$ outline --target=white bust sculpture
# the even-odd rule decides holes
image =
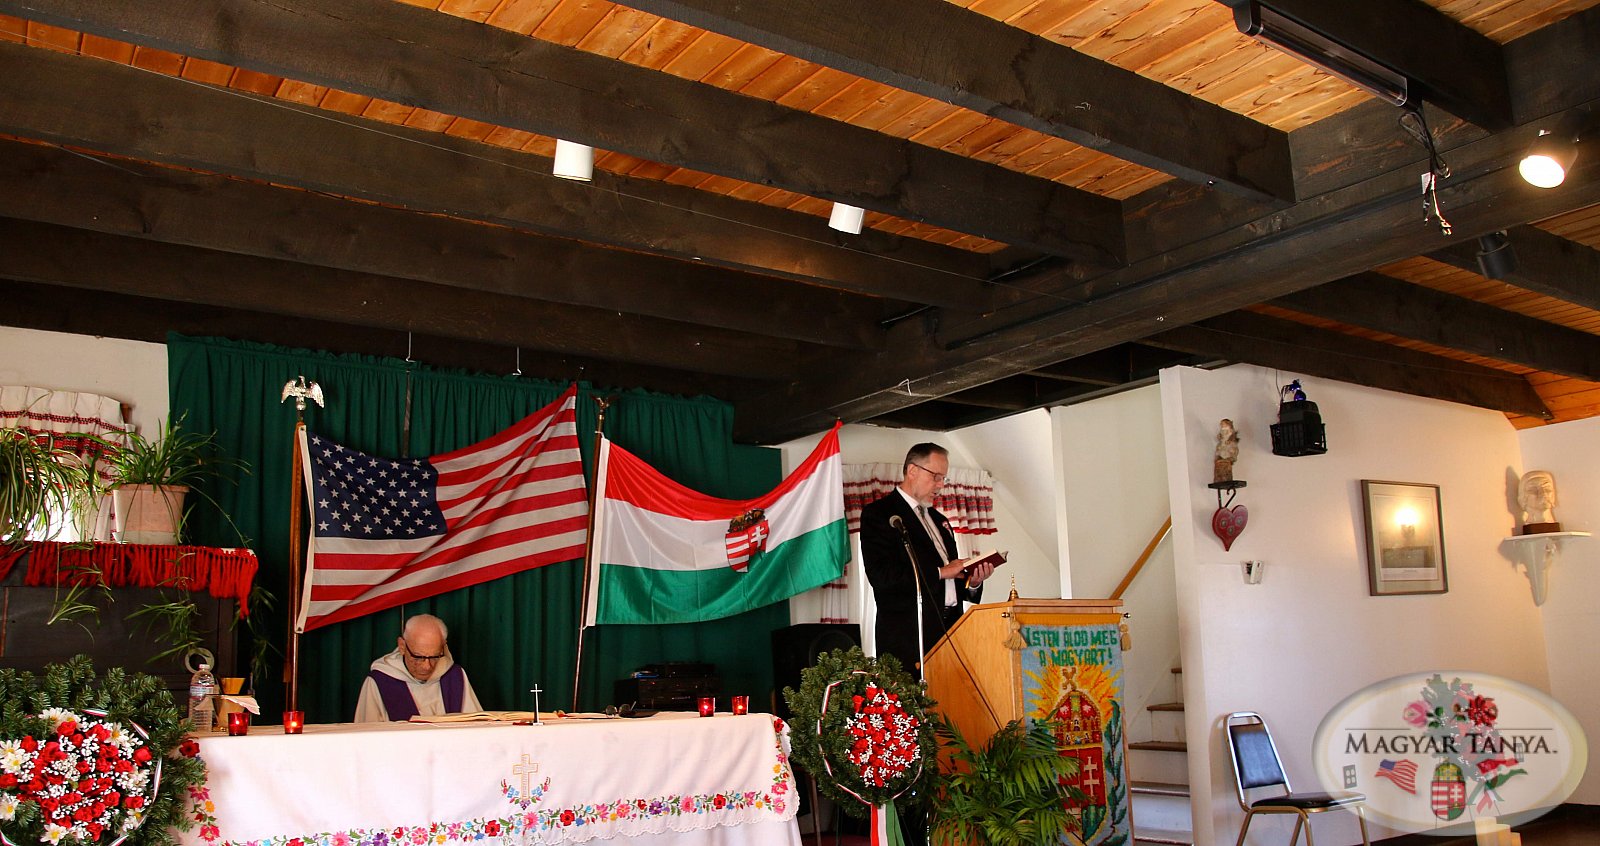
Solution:
[[[1555,483],[1551,472],[1543,470],[1531,470],[1522,475],[1518,489],[1518,503],[1524,514],[1524,533],[1534,533],[1560,531],[1553,512],[1557,501]]]

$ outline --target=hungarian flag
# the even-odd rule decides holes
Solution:
[[[504,431],[475,445],[434,457],[396,460],[368,455],[301,429],[302,455],[312,519],[305,591],[298,627],[305,631],[543,565],[582,558],[586,540],[587,500],[575,422],[575,385],[554,402]]]
[[[728,500],[709,496],[681,486],[609,440],[603,440],[596,474],[596,500],[585,624],[694,622],[727,617],[779,601],[839,578],[849,555],[843,504],[842,470],[836,425],[802,464],[771,493],[749,500]]]

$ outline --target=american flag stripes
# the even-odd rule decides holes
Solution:
[[[486,441],[434,457],[396,460],[367,455],[321,436],[302,432],[302,454],[312,518],[305,593],[298,625],[304,631],[544,565],[583,557],[587,527],[587,499],[576,431],[576,386],[553,403]]]
[[[1403,759],[1398,762],[1385,759],[1381,761],[1379,768],[1374,777],[1386,778],[1408,793],[1415,794],[1416,790],[1415,781],[1418,770],[1417,764],[1409,760]]]

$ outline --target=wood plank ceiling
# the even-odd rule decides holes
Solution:
[[[1232,8],[1215,0],[798,0],[782,3],[717,0],[193,0],[156,4],[84,0],[0,0],[0,280],[6,324],[159,340],[170,330],[376,354],[528,375],[721,396],[736,403],[739,437],[769,443],[820,430],[835,419],[948,429],[1031,408],[1080,401],[1151,379],[1162,366],[1238,361],[1495,408],[1520,426],[1600,415],[1600,44],[1600,0],[1279,0],[1268,4],[1404,75],[1423,110],[1410,115],[1301,60],[1238,33]],[[1582,133],[1579,159],[1561,188],[1536,190],[1516,177],[1515,161],[1541,130]],[[595,181],[575,184],[549,175],[556,137],[597,147]],[[1479,275],[1477,237],[1503,229],[1519,254],[1518,268],[1497,281]],[[1429,169],[1425,130],[1449,170],[1436,195],[1450,231],[1425,216],[1418,176]],[[851,236],[825,227],[833,201],[866,208],[866,230]]]

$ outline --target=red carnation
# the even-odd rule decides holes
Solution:
[[[88,822],[93,815],[88,807],[80,807],[74,812],[73,817],[74,820],[80,822]]]
[[[143,796],[137,795],[132,795],[125,798],[123,803],[124,807],[131,809],[138,809],[144,806],[145,801]]]
[[[103,742],[110,737],[110,731],[102,724],[96,724],[90,731],[97,739]]]
[[[0,788],[7,788],[7,789],[15,787],[18,783],[16,777],[10,774],[0,774]]]
[[[133,758],[135,762],[142,764],[149,762],[152,756],[147,746],[140,746],[133,754]]]
[[[122,796],[117,790],[111,790],[106,793],[104,798],[107,805],[111,807],[115,807],[120,803]]]
[[[24,736],[21,741],[21,745],[24,750],[31,753],[37,751],[39,745],[37,740],[31,736]]]
[[[76,768],[79,773],[85,775],[91,772],[94,768],[94,764],[87,760],[80,760],[77,765]]]
[[[57,735],[65,737],[73,734],[77,729],[77,723],[73,720],[67,720],[57,725],[56,730]]]
[[[104,831],[104,826],[99,823],[95,822],[89,824],[87,827],[90,833],[92,839],[98,839]]]
[[[196,756],[199,751],[198,743],[192,738],[185,738],[179,748],[180,753],[185,757],[191,758]]]

